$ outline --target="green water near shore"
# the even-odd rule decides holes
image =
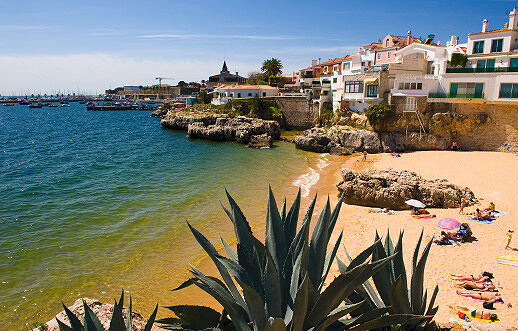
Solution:
[[[233,229],[220,204],[225,203],[225,188],[233,195],[257,231],[262,231],[269,183],[280,201],[285,194],[291,200],[296,193],[295,180],[308,172],[308,153],[296,150],[292,144],[279,141],[273,149],[257,150],[235,143],[219,143],[188,139],[185,133],[162,129],[158,119],[149,118],[150,112],[86,112],[84,105],[73,104],[65,110],[58,108],[30,109],[26,106],[0,107],[0,167],[0,294],[0,323],[3,329],[14,330],[26,329],[26,325],[36,321],[46,321],[62,309],[61,302],[70,305],[79,297],[97,298],[108,303],[118,296],[121,288],[131,292],[136,309],[148,316],[158,299],[161,305],[178,304],[190,294],[169,292],[188,277],[188,263],[203,263],[203,255],[184,222],[189,221],[215,243],[220,235],[230,241],[233,237]]]

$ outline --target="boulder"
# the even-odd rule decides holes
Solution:
[[[250,138],[250,141],[248,145],[249,147],[258,148],[269,148],[273,146],[273,141],[272,137],[268,135],[265,133],[266,134],[259,135],[255,135]]]
[[[363,172],[358,172],[347,169],[342,169],[341,173],[343,180],[337,185],[339,193],[339,195],[344,194],[344,202],[349,204],[374,207],[387,208],[396,210],[411,209],[405,202],[410,199],[416,199],[421,201],[429,207],[434,208],[451,208],[460,207],[462,197],[467,194],[474,199],[474,193],[467,187],[456,186],[445,179],[437,180],[426,180],[419,175],[413,172],[405,170],[395,170],[390,168],[385,170],[375,170],[371,169]]]
[[[82,298],[75,301],[73,305],[68,308],[78,317],[80,321],[84,321],[84,314],[83,299],[91,310],[96,314],[104,328],[108,331],[113,311],[113,305],[111,304],[101,303],[99,300],[86,298]],[[46,323],[48,331],[60,331],[59,327],[56,321],[57,318],[68,326],[70,326],[69,321],[64,310],[63,310],[52,319]],[[133,330],[144,330],[145,325],[148,321],[137,312],[132,312],[132,318]],[[123,308],[123,318],[127,319],[127,310]],[[156,331],[161,330],[158,326],[154,325],[151,331]]]

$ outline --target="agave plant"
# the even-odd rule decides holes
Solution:
[[[335,278],[328,286],[323,286],[342,239],[341,233],[329,252],[327,248],[339,214],[342,198],[332,211],[329,198],[310,235],[310,224],[317,197],[312,202],[297,232],[300,203],[300,189],[288,213],[285,199],[280,211],[270,188],[267,205],[265,244],[255,237],[243,213],[231,196],[226,192],[230,209],[223,207],[233,224],[237,241],[237,253],[220,237],[228,257],[221,256],[209,240],[188,223],[193,235],[215,264],[223,280],[207,276],[191,265],[192,277],[174,290],[179,290],[194,284],[217,300],[224,308],[221,313],[209,307],[177,305],[167,307],[177,316],[158,320],[167,329],[260,330],[313,330],[338,329],[366,330],[415,321],[423,321],[426,317],[409,314],[390,315],[391,307],[377,308],[344,320],[338,320],[364,305],[364,301],[343,304],[345,298],[349,297],[371,277],[384,268],[396,256],[392,254],[369,263],[365,262],[378,245],[379,240],[351,263],[348,269]],[[240,287],[241,292],[234,282],[232,276]]]
[[[105,330],[95,313],[90,309],[83,299],[84,315],[84,322],[82,323],[75,314],[71,311],[63,304],[63,306],[70,323],[70,327],[61,321],[56,316],[56,320],[61,331],[103,331]],[[133,329],[132,321],[131,317],[132,313],[132,300],[130,295],[129,302],[129,306],[127,312],[127,318],[124,322],[123,313],[124,291],[123,289],[118,303],[115,299],[112,317],[110,322],[109,331],[132,331]],[[158,303],[145,326],[144,331],[150,331],[154,322],[157,313]]]
[[[438,286],[436,286],[429,303],[427,305],[427,290],[423,292],[424,270],[431,246],[432,240],[426,245],[421,256],[418,261],[418,256],[423,237],[422,231],[413,253],[410,287],[408,287],[406,270],[403,258],[402,238],[405,232],[401,231],[395,249],[389,232],[387,232],[384,246],[377,232],[376,233],[372,256],[372,261],[383,260],[388,256],[396,256],[372,277],[376,292],[368,281],[348,296],[348,303],[363,303],[353,314],[361,314],[376,309],[383,309],[390,306],[393,314],[409,314],[426,317],[422,320],[414,320],[402,325],[393,326],[393,329],[402,330],[432,330],[436,328],[435,323],[431,321],[439,308],[433,306],[438,293]],[[347,256],[352,263],[348,266],[338,258],[337,259],[340,272],[346,272],[368,258],[364,255],[361,259],[354,261],[345,250]]]

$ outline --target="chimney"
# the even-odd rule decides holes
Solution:
[[[457,38],[456,36],[452,36],[451,39],[451,40],[450,42],[451,46],[455,46],[459,43],[457,43]]]
[[[488,20],[486,19],[484,19],[483,23],[482,32],[487,32],[488,30]]]
[[[318,64],[322,63],[321,62],[321,58],[318,58]]]
[[[317,60],[312,60],[311,66],[313,67],[317,65]]]
[[[238,72],[236,70],[236,76],[238,76]]]
[[[408,31],[407,34],[407,45],[410,45],[411,41],[411,31]]]
[[[512,12],[509,15],[509,22],[508,29],[511,30],[516,30],[518,25],[518,13],[516,10],[516,8],[514,8]]]

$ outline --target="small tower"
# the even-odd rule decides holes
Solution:
[[[220,73],[223,74],[228,74],[230,73],[227,67],[226,62],[227,61],[224,61],[222,69]]]
[[[412,39],[411,35],[411,31],[408,31],[407,34],[407,45],[410,45],[411,43],[411,37]]]
[[[508,28],[509,30],[513,30],[517,29],[518,25],[518,13],[516,10],[516,8],[514,8],[512,12],[509,15],[509,23]]]
[[[488,30],[488,22],[490,22],[486,19],[484,19],[483,23],[482,32],[487,32]]]

